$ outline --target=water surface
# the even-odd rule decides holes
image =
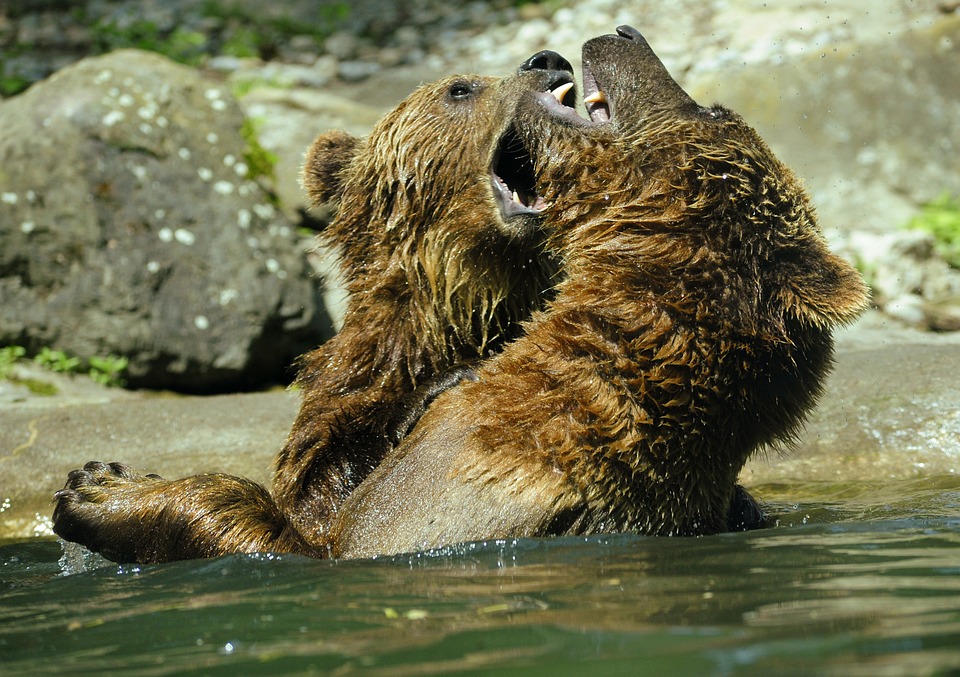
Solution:
[[[473,543],[425,553],[362,561],[332,562],[263,554],[149,566],[120,566],[63,549],[57,541],[38,540],[0,545],[0,663],[4,674],[52,674],[121,671],[125,674],[313,674],[416,675],[444,673],[658,675],[840,674],[844,675],[955,674],[960,672],[960,477],[945,476],[897,482],[772,485],[752,488],[768,500],[780,523],[765,531],[683,539],[648,538],[631,535]]]

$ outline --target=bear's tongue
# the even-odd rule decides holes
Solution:
[[[508,217],[519,214],[539,214],[547,205],[543,198],[537,194],[533,188],[520,184],[511,184],[495,172],[494,177],[494,189],[504,215]]]

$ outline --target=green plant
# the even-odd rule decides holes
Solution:
[[[248,29],[256,35],[255,42],[258,48],[293,35],[311,35],[323,39],[339,29],[350,15],[352,3],[323,1],[315,3],[315,15],[310,21],[299,21],[283,15],[265,17],[246,10],[237,4],[215,0],[206,0],[201,9],[205,16],[222,20]]]
[[[27,88],[31,83],[29,79],[17,75],[9,76],[3,75],[0,79],[0,97],[9,97],[18,94]]]
[[[923,207],[920,213],[906,224],[907,228],[922,230],[933,235],[937,251],[953,267],[960,268],[960,199],[952,197],[949,192],[945,192],[937,198]]]
[[[125,381],[121,377],[122,372],[127,368],[129,362],[127,358],[110,355],[106,357],[91,357],[89,360],[90,369],[89,374],[90,378],[96,382],[108,386],[121,386],[125,385]]]
[[[235,98],[240,99],[247,95],[253,90],[258,88],[289,89],[293,86],[289,82],[276,78],[268,78],[257,75],[249,75],[245,74],[232,79],[231,86],[232,93]]]
[[[256,57],[260,55],[260,49],[262,40],[260,35],[252,28],[245,26],[240,26],[230,32],[224,40],[220,50],[222,54],[238,57]]]
[[[14,365],[25,355],[26,351],[22,346],[7,346],[0,348],[0,379],[7,379],[12,371]]]
[[[110,355],[105,357],[91,357],[88,361],[88,367],[84,369],[82,360],[59,350],[44,347],[32,360],[37,364],[50,371],[61,373],[87,373],[92,380],[107,386],[125,386],[122,374],[128,365],[128,358]],[[6,380],[26,386],[34,393],[42,395],[52,395],[58,391],[54,385],[35,379],[23,378],[13,375],[13,368],[27,353],[26,349],[20,346],[8,346],[0,348],[0,379]]]
[[[259,125],[254,119],[246,118],[241,126],[240,133],[245,142],[244,160],[249,170],[249,178],[254,179],[264,177],[273,180],[275,176],[275,166],[278,159],[275,154],[265,149],[260,143],[258,137],[258,129]]]
[[[74,373],[79,371],[81,363],[80,358],[69,356],[64,352],[59,350],[53,350],[48,347],[43,347],[40,352],[34,357],[34,361],[38,364],[52,371],[60,373]]]
[[[191,65],[198,65],[203,59],[207,38],[203,33],[176,28],[156,50],[174,60]]]
[[[55,385],[38,379],[22,377],[13,373],[13,368],[26,354],[26,349],[20,346],[8,346],[0,348],[0,380],[6,380],[26,387],[35,394],[45,396],[55,395],[58,391]]]
[[[32,54],[32,46],[17,42],[0,47],[0,97],[11,97],[23,91],[32,84],[33,80],[22,72],[18,72],[18,67],[14,65],[17,57]]]

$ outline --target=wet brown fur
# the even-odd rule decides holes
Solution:
[[[539,222],[531,216],[504,219],[490,189],[490,170],[498,140],[510,124],[523,91],[548,87],[544,72],[522,72],[504,80],[458,75],[421,88],[380,121],[367,140],[335,132],[320,136],[308,152],[302,182],[314,203],[335,201],[338,212],[322,238],[340,252],[349,298],[343,326],[336,337],[301,359],[298,383],[302,393],[301,411],[277,460],[273,496],[257,483],[225,475],[200,475],[171,481],[137,474],[125,465],[93,462],[71,474],[64,491],[58,492],[53,524],[56,533],[121,561],[152,562],[268,550],[325,556],[327,528],[343,499],[361,482],[395,443],[411,410],[442,386],[449,370],[477,360],[519,332],[518,320],[530,315],[552,283],[553,268],[542,252]]]
[[[503,223],[489,188],[493,146],[510,121],[521,87],[531,89],[530,79],[452,78],[419,90],[383,119],[366,142],[344,163],[337,181],[317,174],[329,167],[327,141],[322,136],[307,155],[303,184],[316,203],[335,197],[340,206],[336,218],[324,234],[326,242],[339,248],[350,300],[343,328],[335,338],[301,360],[302,407],[277,465],[273,491],[282,509],[293,517],[302,533],[324,528],[343,500],[378,463],[391,445],[388,429],[400,398],[458,363],[474,362],[518,333],[519,322],[541,303],[553,272],[541,250],[537,225],[523,219]],[[459,80],[476,89],[471,102],[451,102],[444,94]]]
[[[661,535],[711,534],[725,529],[739,471],[755,450],[791,439],[816,401],[832,360],[831,328],[854,319],[867,300],[860,274],[827,249],[801,184],[742,119],[727,109],[698,107],[672,80],[642,39],[608,36],[586,44],[583,59],[613,99],[614,124],[583,127],[549,115],[541,105],[530,105],[522,122],[550,200],[551,248],[560,254],[565,277],[554,300],[527,325],[525,335],[478,369],[477,378],[440,395],[412,432],[345,502],[333,531],[334,555],[348,558],[423,549],[469,540],[622,531]]]

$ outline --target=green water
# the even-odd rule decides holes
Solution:
[[[960,477],[948,476],[907,482],[756,487],[780,522],[768,531],[686,539],[658,539],[625,535],[575,539],[502,541],[462,545],[442,551],[367,561],[329,562],[282,556],[236,556],[155,566],[120,566],[64,553],[60,543],[41,540],[0,545],[0,673],[7,675],[118,673],[150,675],[332,674],[395,675],[447,674],[748,675],[790,674],[887,675],[960,674]]]

